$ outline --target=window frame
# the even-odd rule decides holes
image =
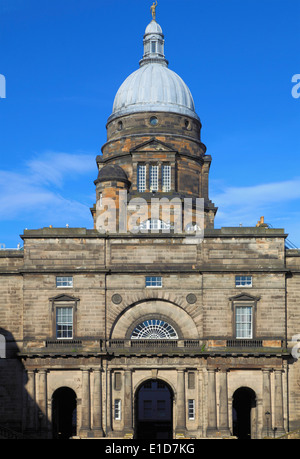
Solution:
[[[161,178],[162,188],[162,192],[170,192],[172,188],[172,169],[171,165],[166,163],[167,164],[162,163],[161,168]],[[168,171],[167,173],[165,172]]]
[[[149,167],[149,188],[150,192],[158,192],[159,190],[159,184],[160,166],[157,164],[150,164]]]
[[[254,337],[254,311],[253,304],[243,304],[239,303],[235,305],[234,319],[235,325],[235,339],[240,340],[252,340]],[[238,322],[237,317],[237,311],[241,309],[246,309],[250,310],[250,322]],[[243,324],[248,325],[246,324],[250,323],[250,332],[248,336],[237,336],[241,334],[239,333],[238,332],[238,325],[242,325]]]
[[[196,404],[195,399],[188,399],[188,420],[190,421],[194,421],[196,418]]]
[[[235,339],[241,339],[248,340],[246,339],[252,340],[257,338],[256,333],[257,309],[259,300],[260,302],[260,297],[253,296],[247,293],[241,293],[237,295],[228,299],[231,303],[231,308],[233,316],[232,317],[232,336]],[[252,338],[237,338],[237,332],[236,334],[237,329],[236,324],[236,307],[252,307]]]
[[[144,399],[143,402],[143,418],[146,419],[151,419],[153,411],[153,400],[151,399]]]
[[[149,231],[147,230],[154,231],[159,231],[163,230],[168,231],[172,228],[170,223],[168,221],[167,223],[160,219],[153,218],[149,218],[146,220],[141,222],[139,226],[139,229],[143,231]]]
[[[74,310],[73,306],[68,305],[68,306],[64,305],[64,306],[60,305],[55,307],[55,333],[56,339],[61,340],[69,340],[74,338]],[[69,322],[64,322],[66,321],[59,322],[58,319],[58,311],[60,310],[70,310],[71,312],[71,321]],[[58,336],[58,329],[59,325],[62,327],[71,327],[71,336]],[[68,335],[69,331],[67,328],[67,333]]]
[[[65,288],[74,288],[74,280],[73,276],[56,276],[56,288],[60,288],[58,289]],[[59,285],[59,279],[69,279],[65,281],[60,281],[66,283],[66,285]],[[69,281],[71,283],[68,285]]]
[[[162,288],[163,286],[163,281],[162,276],[146,276],[145,279],[145,288]],[[148,286],[147,284],[148,280],[152,279],[150,280],[152,280],[156,279],[155,283],[152,283],[152,281],[149,282],[151,282]],[[159,284],[158,279],[160,279],[160,285],[157,284]]]
[[[60,340],[69,340],[76,339],[77,323],[77,307],[80,299],[64,294],[62,294],[50,299],[49,300],[51,304],[51,310],[52,332],[51,339]],[[73,327],[72,328],[72,337],[57,337],[57,308],[72,308]]]
[[[114,399],[114,420],[117,421],[121,421],[122,419],[122,401],[119,397],[118,399]]]
[[[147,165],[143,163],[141,163],[137,165],[137,191],[143,193],[141,192],[146,192],[147,188]],[[142,170],[142,174],[141,172]]]
[[[151,40],[150,42],[150,46],[151,54],[156,54],[157,52],[157,42],[155,40]]]
[[[253,286],[253,276],[251,275],[236,275],[235,278],[235,287],[238,288],[252,288]],[[247,283],[247,279],[250,279],[250,283]],[[239,284],[236,282],[240,282]],[[243,281],[244,279],[244,283]]]
[[[157,399],[156,409],[157,417],[161,419],[166,418],[167,406],[166,399]]]

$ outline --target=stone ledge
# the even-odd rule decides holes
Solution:
[[[176,233],[172,232],[168,233],[157,233],[153,234],[150,232],[146,234],[142,234],[120,233],[110,234],[112,233],[102,234],[95,229],[79,228],[58,228],[44,227],[44,228],[29,230],[24,230],[23,235],[19,236],[23,239],[30,238],[44,238],[68,237],[101,238],[121,238],[119,239],[128,238],[132,239],[143,238],[163,238],[167,239],[172,238],[182,238],[186,237],[186,233]],[[280,229],[261,227],[223,227],[219,229],[205,229],[204,234],[204,240],[205,238],[254,237],[279,237],[286,238],[287,236],[284,229]],[[294,251],[300,254],[300,248],[299,251]],[[18,253],[18,250],[13,251]]]

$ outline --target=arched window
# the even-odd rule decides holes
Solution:
[[[177,333],[173,327],[165,321],[157,319],[149,319],[151,320],[146,320],[138,325],[133,331],[131,335],[131,339],[152,339],[156,340],[167,339],[178,339]]]

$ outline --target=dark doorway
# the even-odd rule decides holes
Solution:
[[[255,394],[253,390],[246,387],[242,387],[235,391],[233,398],[233,435],[240,439],[251,439],[251,426],[252,410],[256,405],[255,398],[256,400]]]
[[[135,437],[138,439],[173,439],[173,392],[167,383],[161,380],[148,380],[140,386],[136,393],[135,402]]]
[[[53,437],[55,439],[68,439],[71,437],[76,435],[76,396],[75,392],[71,389],[67,387],[61,387],[54,392],[52,400],[52,415]]]

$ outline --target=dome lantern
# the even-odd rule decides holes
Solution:
[[[158,23],[153,19],[150,24],[146,27],[144,38],[144,54],[143,58],[140,62],[141,67],[147,64],[152,63],[158,63],[162,65],[168,66],[168,62],[165,58],[164,51],[164,36],[162,32],[162,29]]]

